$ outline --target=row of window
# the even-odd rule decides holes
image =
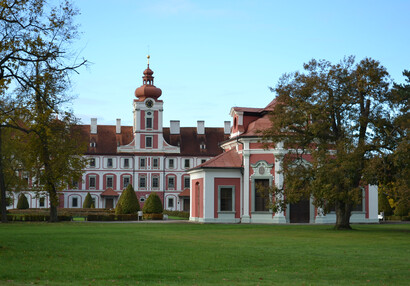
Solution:
[[[167,175],[167,189],[176,189],[176,175]],[[88,175],[88,186],[91,190],[97,188],[97,175]],[[160,187],[160,175],[152,175],[151,180],[151,188],[156,189]],[[106,175],[105,178],[105,188],[114,188],[114,175]],[[138,180],[138,184],[139,188],[147,188],[147,175],[141,175]],[[122,177],[122,187],[125,188],[130,184],[131,180],[131,176],[127,175]],[[190,176],[183,176],[183,188],[185,189],[190,187]],[[73,187],[74,189],[78,188],[78,182],[73,182]]]
[[[144,169],[149,167],[148,162],[149,162],[147,157],[140,157],[138,166],[140,169]],[[150,162],[150,166],[154,169],[158,169],[160,166],[160,159],[154,157]],[[114,162],[114,158],[106,158],[104,167],[107,168],[115,168]],[[167,161],[167,168],[172,169],[176,168],[176,159],[172,158],[168,158]],[[130,158],[122,158],[121,163],[122,161],[122,168],[131,168],[131,165]],[[90,158],[89,161],[89,168],[93,168],[97,167],[96,160],[96,158]],[[183,159],[183,164],[184,168],[190,168],[191,166],[191,159]],[[201,159],[201,164],[207,161],[206,160],[206,159]]]

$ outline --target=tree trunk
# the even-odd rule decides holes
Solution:
[[[350,225],[351,207],[346,203],[341,201],[337,201],[339,202],[336,202],[336,222],[335,229],[338,230],[350,230],[352,229]]]
[[[0,128],[0,188],[1,194],[0,192],[1,200],[1,221],[2,223],[6,223],[8,222],[7,218],[6,190],[5,182],[4,177],[3,168],[3,164],[2,145],[2,128]]]

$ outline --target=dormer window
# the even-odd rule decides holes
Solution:
[[[90,142],[90,147],[95,148],[96,146],[96,142]]]
[[[206,144],[202,142],[200,145],[200,149],[202,150],[206,149]]]

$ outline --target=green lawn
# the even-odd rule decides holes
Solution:
[[[354,231],[333,231],[330,226],[250,225],[205,225],[185,223],[178,224],[120,223],[80,223],[67,222],[58,224],[40,223],[22,223],[0,224],[0,285],[151,285],[273,285],[410,285],[410,224],[384,225],[354,225]]]

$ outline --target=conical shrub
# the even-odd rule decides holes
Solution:
[[[29,208],[29,204],[27,198],[24,194],[20,194],[17,205],[17,209],[27,209]]]
[[[132,185],[128,185],[127,187],[122,193],[116,206],[115,213],[118,214],[133,214],[137,213],[140,209],[139,201],[133,188]]]
[[[154,192],[152,193],[151,193],[145,202],[143,209],[143,212],[147,214],[158,213],[162,213],[163,211],[162,203],[161,200],[158,195]]]
[[[83,203],[83,208],[91,208],[92,202],[93,204],[92,198],[89,192],[88,192]]]

